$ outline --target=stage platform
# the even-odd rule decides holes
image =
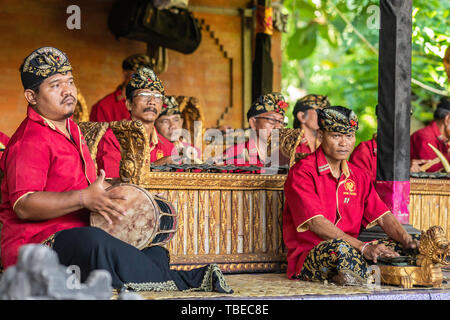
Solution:
[[[295,281],[287,279],[285,273],[264,273],[242,274],[229,274],[225,275],[228,284],[234,290],[234,294],[227,294],[199,292],[139,292],[144,299],[149,300],[255,300],[450,300],[450,270],[444,273],[444,282],[441,288],[419,287],[415,287],[412,289],[406,289],[396,286],[387,286],[383,285],[370,287],[366,286],[340,286],[330,283],[326,283],[299,281]]]

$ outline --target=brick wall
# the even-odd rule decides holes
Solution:
[[[0,53],[0,92],[0,130],[9,135],[13,133],[25,116],[26,106],[18,69],[24,58],[33,50],[42,46],[54,46],[67,53],[73,66],[76,83],[90,107],[101,98],[114,90],[121,81],[121,63],[126,56],[147,50],[145,43],[121,38],[117,41],[107,28],[107,16],[114,0],[82,0],[78,1],[44,0],[29,1],[3,0],[0,15],[0,41],[2,49]],[[222,122],[237,127],[242,126],[242,65],[241,20],[235,16],[195,12],[196,17],[204,20],[205,24],[214,32],[214,36],[203,29],[201,46],[192,54],[186,55],[170,50],[168,52],[169,63],[167,71],[160,75],[168,94],[185,95],[198,97],[206,116],[206,127],[215,126],[217,120],[231,101],[233,106],[225,116]],[[281,79],[280,70],[280,34],[276,33],[273,38],[272,50],[275,67],[274,82],[274,90],[280,90]],[[221,0],[190,0],[191,5],[235,8],[244,7],[248,1],[242,0],[227,1]],[[66,21],[70,14],[65,13],[70,4],[77,4],[81,9],[81,30],[69,30],[66,26]],[[224,57],[224,51],[233,60],[231,73],[229,59]],[[230,98],[230,86],[233,82],[233,93]]]

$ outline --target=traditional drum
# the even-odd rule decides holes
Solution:
[[[123,216],[122,220],[116,220],[110,225],[100,213],[91,213],[90,220],[91,225],[102,229],[117,238],[140,249],[151,246],[158,245],[163,245],[169,242],[175,233],[177,228],[177,215],[175,210],[169,202],[155,195],[136,185],[123,183],[109,187],[106,191],[117,196],[126,196],[127,200],[113,200],[118,202],[125,210],[127,215]]]

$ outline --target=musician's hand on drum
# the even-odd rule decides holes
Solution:
[[[122,217],[126,215],[125,211],[117,202],[112,200],[126,200],[126,196],[115,196],[105,191],[105,183],[104,185],[105,174],[104,170],[100,170],[100,174],[95,182],[85,189],[81,191],[82,193],[82,202],[83,206],[93,212],[96,212],[102,215],[109,224],[113,224],[112,217],[122,221]]]

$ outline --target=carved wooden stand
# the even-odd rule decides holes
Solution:
[[[411,288],[415,285],[420,286],[425,286],[440,287],[443,281],[443,275],[441,266],[450,264],[447,260],[450,254],[450,247],[449,243],[445,238],[444,230],[439,226],[434,226],[422,233],[419,249],[419,255],[415,266],[411,265],[405,266],[380,265],[381,279],[382,284],[400,285],[404,288]]]

